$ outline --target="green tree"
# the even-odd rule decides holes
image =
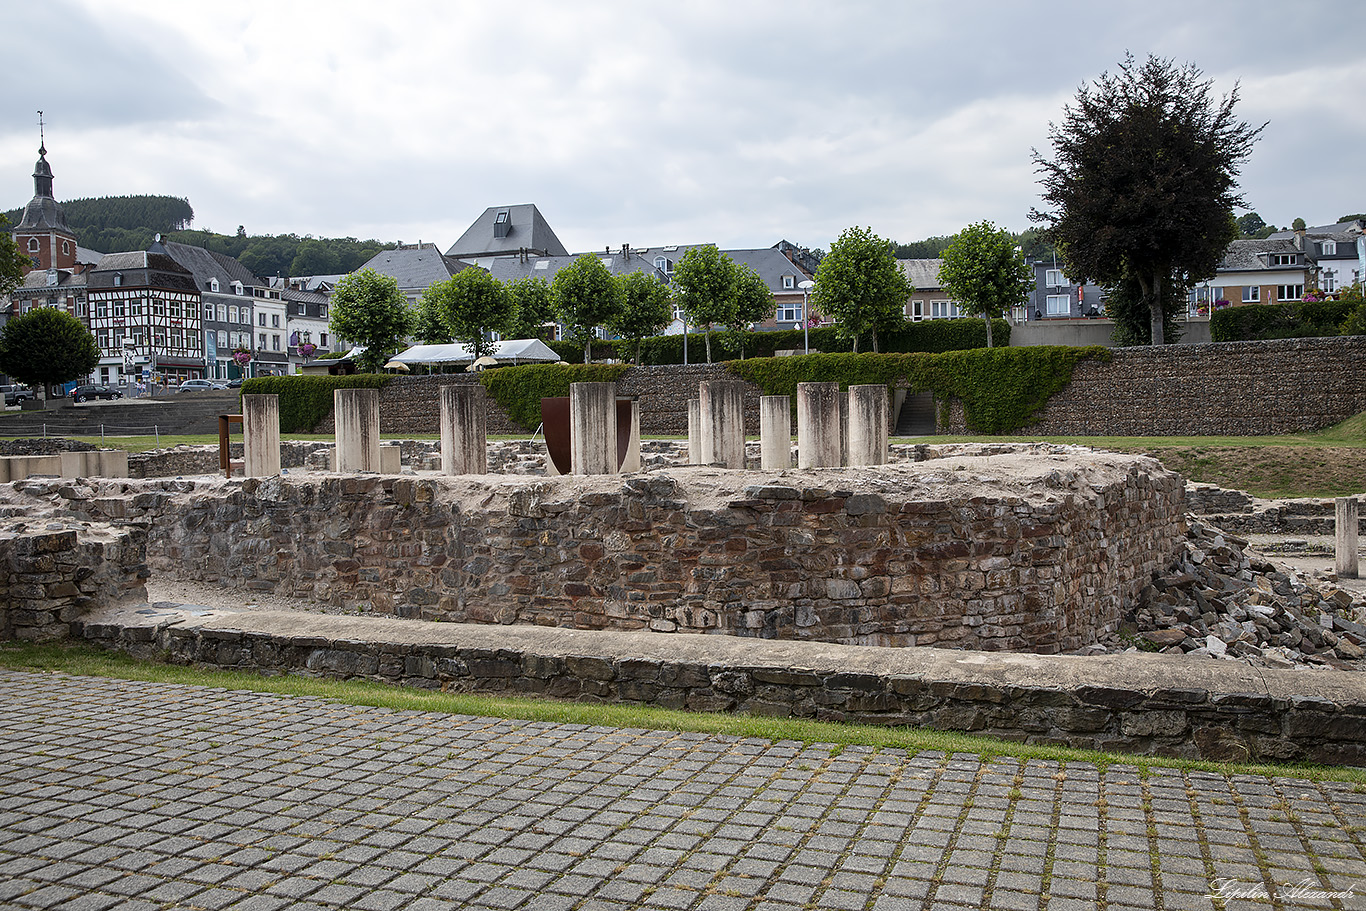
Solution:
[[[443,292],[445,283],[435,283],[426,288],[418,301],[412,331],[417,341],[423,344],[445,344],[451,342],[453,338],[446,314],[446,305]]]
[[[988,220],[967,227],[956,236],[950,246],[943,251],[939,277],[942,286],[967,314],[983,316],[986,326],[987,347],[993,347],[992,320],[1001,316],[1003,311],[1024,301],[1035,285],[1034,269],[1025,262],[1023,252],[1015,245],[1015,237],[1009,231],[999,230]]]
[[[860,336],[872,332],[874,349],[878,350],[878,331],[898,324],[904,319],[905,303],[911,290],[895,255],[892,243],[879,237],[868,228],[853,227],[843,231],[820,264],[811,301],[813,309],[836,320],[836,332],[839,337],[852,340],[853,352],[858,353]]]
[[[11,234],[6,230],[4,225],[0,222],[0,297],[22,284],[27,271],[31,264],[28,258],[20,251]]]
[[[672,300],[668,288],[648,272],[640,271],[620,276],[621,309],[617,317],[608,323],[608,328],[620,337],[633,343],[635,364],[640,364],[640,344],[642,339],[655,336],[669,324],[672,316]]]
[[[1093,86],[1082,86],[1060,125],[1049,126],[1055,158],[1033,152],[1048,209],[1031,211],[1031,219],[1045,223],[1071,277],[1115,288],[1127,276],[1137,282],[1147,308],[1153,344],[1164,343],[1164,286],[1174,282],[1187,284],[1213,277],[1229,242],[1238,235],[1231,210],[1242,202],[1235,179],[1261,130],[1234,118],[1238,87],[1217,103],[1210,95],[1211,84],[1193,64],[1178,68],[1172,61],[1151,56],[1140,67],[1129,55],[1114,76],[1102,74]]]
[[[1306,229],[1306,221],[1302,218],[1298,217],[1293,220],[1291,227],[1293,231],[1302,231]]]
[[[551,286],[555,309],[570,338],[582,341],[584,348],[584,364],[591,363],[591,347],[595,328],[608,324],[616,318],[621,306],[619,285],[599,258],[592,254],[584,254],[557,273]]]
[[[366,349],[359,359],[361,368],[366,372],[378,372],[393,354],[401,350],[414,322],[412,313],[394,278],[366,269],[346,276],[337,283],[331,303],[330,327],[334,334]]]
[[[1122,347],[1152,345],[1152,329],[1150,319],[1150,306],[1140,283],[1132,276],[1125,276],[1115,285],[1108,288],[1105,305],[1106,313],[1114,322],[1111,338],[1115,345]],[[1188,287],[1184,282],[1170,281],[1162,286],[1163,337],[1167,343],[1176,343],[1182,335],[1179,318],[1187,306]]]
[[[470,349],[476,359],[491,354],[496,347],[490,333],[504,332],[512,316],[512,300],[503,285],[480,267],[467,267],[444,282],[434,283],[424,291],[419,308],[419,327],[425,330],[432,318],[430,313],[445,325],[451,338]]]
[[[528,276],[504,284],[512,302],[512,316],[507,331],[508,337],[514,339],[540,338],[544,332],[544,325],[555,320],[555,309],[550,284],[542,278]]]
[[[1245,238],[1253,238],[1266,227],[1266,223],[1258,213],[1250,212],[1236,219],[1236,224],[1240,235]]]
[[[1359,220],[1366,220],[1366,213],[1354,213],[1340,216],[1337,223]]]
[[[0,330],[0,371],[28,385],[44,387],[67,382],[88,375],[99,362],[99,351],[90,332],[79,319],[53,307],[37,307],[22,315],[10,319]]]
[[[675,266],[672,283],[675,298],[691,326],[704,329],[707,362],[711,363],[711,331],[714,325],[725,325],[732,320],[735,263],[714,245],[709,244],[688,249]]]
[[[742,360],[745,355],[744,344],[749,335],[751,326],[755,323],[776,315],[773,296],[766,282],[746,264],[737,262],[732,278],[732,311],[726,325],[731,331]]]
[[[339,255],[328,242],[310,238],[300,242],[289,266],[289,275],[294,276],[329,275],[341,273],[341,261]]]

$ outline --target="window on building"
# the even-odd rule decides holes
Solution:
[[[153,343],[156,348],[164,349],[166,346],[166,338],[165,329],[159,328],[155,330],[153,337]]]
[[[266,326],[266,315],[263,311],[262,313],[258,314],[258,324],[262,327]]]
[[[319,309],[318,315],[320,319],[328,319],[328,306],[325,304],[321,304],[318,309]]]
[[[113,286],[118,287],[123,285],[123,277],[121,273],[115,273],[112,278],[112,282]]]
[[[1045,315],[1054,317],[1061,316],[1069,316],[1071,312],[1071,299],[1070,295],[1047,295],[1045,303]]]
[[[170,346],[174,349],[180,349],[184,348],[184,336],[181,328],[174,328],[170,330]]]
[[[217,278],[211,278],[209,284],[209,290],[215,293],[219,292],[220,286]]]
[[[1338,290],[1336,277],[1337,271],[1332,269],[1326,269],[1321,276],[1321,290],[1330,293],[1336,292]]]
[[[180,318],[182,314],[181,302],[177,300],[170,300],[167,305],[167,315],[172,318]]]
[[[133,317],[140,317],[143,315],[145,303],[143,298],[132,298],[129,302],[129,314]]]
[[[88,318],[89,312],[88,304],[84,301],[78,301],[76,305],[76,316],[83,318]]]
[[[793,304],[785,303],[778,306],[776,312],[776,319],[779,324],[787,323],[800,322],[802,319],[802,305],[798,303]]]
[[[271,314],[271,324],[273,328],[279,328],[280,324],[280,318],[279,314]]]
[[[69,241],[64,240],[62,244],[62,254],[67,256],[70,252],[70,246]]]
[[[1054,269],[1046,271],[1045,285],[1052,288],[1061,287],[1068,284],[1062,271]]]
[[[937,301],[930,301],[930,319],[952,319],[961,316],[957,302],[943,300]]]
[[[217,307],[217,317],[219,322],[228,322],[228,309],[226,305],[220,304]],[[232,321],[236,321],[235,313]]]
[[[99,300],[96,304],[96,311],[95,316],[98,318],[104,318],[108,316],[108,302],[104,300]]]
[[[37,238],[30,238],[28,244],[28,251],[31,253],[39,253],[40,247]]]
[[[110,347],[110,338],[109,331],[105,329],[99,329],[96,333],[97,346],[102,349],[106,349]]]
[[[1274,265],[1280,266],[1289,265],[1296,265],[1298,262],[1298,254],[1274,254]]]
[[[238,296],[242,296],[243,294],[244,288],[243,284],[239,281],[235,281],[233,284],[234,294]]]
[[[204,321],[210,321],[214,320],[215,310],[214,306],[211,304],[205,304],[204,311]]]
[[[1304,286],[1300,284],[1294,285],[1284,285],[1278,286],[1277,301],[1294,301],[1302,299]]]
[[[281,336],[278,334],[272,334],[272,350],[277,352],[281,350]]]
[[[122,299],[114,299],[112,302],[112,316],[117,317],[125,317],[125,301]]]
[[[1242,289],[1242,301],[1245,303],[1252,303],[1259,302],[1260,298],[1260,286],[1244,286]]]
[[[1330,240],[1321,242],[1321,255],[1332,256],[1336,255],[1336,242]]]
[[[164,316],[166,307],[163,299],[154,296],[151,300],[151,315],[156,316]]]
[[[326,348],[328,344],[328,334],[324,332],[319,334],[320,341],[319,343],[321,347]]]
[[[782,285],[783,289],[791,289],[795,288],[795,276],[791,275],[784,275],[782,278]]]
[[[238,308],[235,306],[229,307],[230,321],[235,323],[239,321],[238,318]]]
[[[267,333],[259,333],[259,343],[258,348],[261,350],[265,350],[267,345]]]
[[[924,306],[924,300],[916,299],[911,301],[909,305],[910,317],[912,321],[921,321],[925,319]]]
[[[218,330],[216,336],[217,347],[221,349],[226,349],[229,345],[228,336],[228,332],[224,330]]]

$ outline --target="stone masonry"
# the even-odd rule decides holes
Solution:
[[[149,527],[148,560],[154,571],[385,615],[437,620],[600,629],[710,632],[873,645],[923,645],[1050,652],[1074,650],[1113,630],[1153,570],[1167,566],[1184,532],[1182,481],[1145,457],[1089,454],[1059,447],[1053,456],[954,457],[878,469],[772,474],[693,468],[625,478],[531,478],[286,477],[229,484],[163,484],[133,498],[124,518]]]

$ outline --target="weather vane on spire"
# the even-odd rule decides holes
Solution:
[[[40,152],[45,154],[45,143],[44,130],[43,111],[38,109],[40,132]]]

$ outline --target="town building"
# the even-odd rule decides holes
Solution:
[[[89,322],[101,355],[94,377],[100,383],[147,382],[156,386],[175,385],[185,380],[205,377],[205,366],[201,321],[201,296],[193,274],[156,244],[147,251],[106,254],[88,275]]]
[[[488,207],[446,252],[446,257],[487,268],[493,260],[502,257],[561,257],[570,255],[546,220],[534,204]]]
[[[228,380],[243,375],[243,370],[233,359],[234,350],[251,351],[253,346],[253,298],[260,281],[235,258],[196,246],[162,241],[159,234],[148,251],[167,255],[192,274],[202,302],[201,329],[203,333],[202,346],[206,378]]]

